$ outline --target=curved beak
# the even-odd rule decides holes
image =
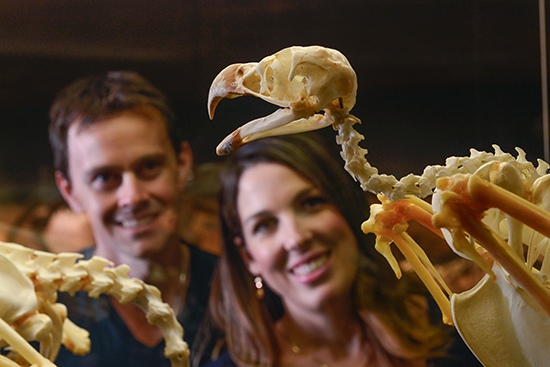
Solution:
[[[232,99],[246,95],[250,95],[249,91],[243,87],[242,78],[251,68],[255,67],[256,63],[250,63],[244,64],[240,63],[238,64],[233,64],[228,66],[221,71],[212,82],[209,92],[207,106],[209,117],[212,120],[214,116],[215,110],[220,101],[225,98]]]

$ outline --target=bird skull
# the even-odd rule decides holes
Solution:
[[[255,63],[233,64],[221,71],[213,81],[209,92],[208,105],[209,117],[213,118],[216,107],[223,98],[236,98],[242,96],[255,96],[282,108],[268,116],[251,121],[236,130],[222,141],[217,148],[217,153],[221,155],[227,154],[250,141],[266,136],[287,134],[318,129],[334,123],[333,113],[342,113],[347,114],[355,104],[357,85],[356,75],[347,59],[339,51],[318,46],[299,47],[293,46],[282,50]],[[325,115],[316,113],[324,110]]]

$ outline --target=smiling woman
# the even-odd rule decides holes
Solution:
[[[223,247],[218,275],[212,287],[211,310],[219,328],[224,332],[228,354],[214,362],[211,366],[428,366],[479,365],[468,351],[457,352],[447,349],[452,342],[455,349],[460,341],[449,337],[450,329],[430,321],[429,300],[411,279],[398,281],[376,251],[370,238],[360,233],[360,224],[367,215],[368,207],[365,194],[344,170],[338,158],[332,155],[316,134],[309,133],[280,137],[265,138],[245,145],[230,156],[228,169],[223,178],[221,201],[222,215]]]

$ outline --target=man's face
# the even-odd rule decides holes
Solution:
[[[177,206],[179,192],[183,187],[184,178],[191,165],[190,151],[184,150],[178,158],[171,145],[164,121],[160,113],[152,108],[141,108],[111,115],[104,120],[82,129],[77,121],[70,127],[68,135],[69,170],[70,182],[57,176],[58,186],[74,211],[87,213],[90,221],[97,247],[104,253],[115,252],[136,257],[144,257],[153,256],[164,248],[169,241],[178,241],[175,233]]]

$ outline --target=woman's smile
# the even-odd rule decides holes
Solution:
[[[299,282],[305,284],[312,283],[318,280],[326,274],[330,269],[329,253],[326,253],[318,257],[312,259],[306,262],[303,262],[292,267],[290,271]]]

